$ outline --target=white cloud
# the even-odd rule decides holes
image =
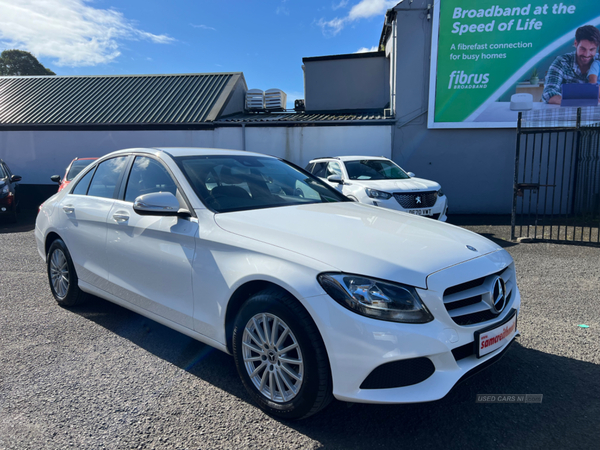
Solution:
[[[341,0],[339,3],[332,5],[332,9],[335,10],[346,7],[348,3],[348,0]]]
[[[193,27],[196,28],[204,29],[205,30],[216,31],[216,29],[212,27],[202,24],[198,25],[194,24],[189,24]]]
[[[353,6],[345,17],[339,18],[337,17],[328,21],[321,19],[316,23],[322,28],[324,35],[336,35],[348,24],[361,19],[369,18],[383,14],[387,10],[398,4],[401,0],[361,0],[360,2]]]
[[[374,46],[370,48],[363,47],[361,48],[357,51],[354,53],[359,53],[374,52],[378,51],[378,47],[376,46]]]
[[[282,0],[281,5],[276,8],[276,14],[278,15],[283,14],[287,16],[291,15],[290,14],[290,12],[289,8],[286,7],[285,4],[288,1],[286,0]]]
[[[138,29],[133,22],[125,18],[122,13],[112,9],[98,9],[88,6],[89,0],[6,0],[0,0],[0,40],[5,48],[17,48],[28,51],[39,57],[55,58],[57,66],[91,66],[111,62],[121,54],[119,50],[122,40],[146,40],[159,44],[173,43],[174,39],[166,35],[157,35]]]

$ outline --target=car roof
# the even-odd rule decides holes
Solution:
[[[121,153],[142,152],[157,155],[162,152],[174,157],[197,156],[197,155],[204,156],[224,155],[239,156],[250,156],[273,157],[268,155],[240,150],[235,150],[215,148],[197,147],[155,147],[153,148],[133,148],[125,149],[110,153],[110,155],[116,155]]]
[[[364,159],[371,160],[389,160],[388,158],[381,156],[370,156],[350,155],[348,156],[326,157],[321,157],[313,159],[309,162],[316,162],[322,160],[326,160],[331,159],[345,161],[366,160]]]

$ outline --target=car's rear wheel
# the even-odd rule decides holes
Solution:
[[[64,243],[61,239],[57,239],[50,246],[47,256],[47,270],[51,291],[58,304],[62,306],[74,306],[83,302],[87,294],[80,290],[77,277],[71,257]]]
[[[324,408],[332,400],[331,376],[325,347],[316,326],[304,308],[290,295],[278,289],[267,289],[251,297],[243,306],[236,319],[233,335],[233,353],[237,369],[244,385],[258,405],[269,414],[280,418],[292,420],[307,417]]]

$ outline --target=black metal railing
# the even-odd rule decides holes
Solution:
[[[511,239],[525,238],[572,242],[600,243],[600,126],[589,119],[590,113],[586,112],[582,123],[582,108],[578,108],[569,120],[561,123],[568,126],[553,127],[538,123],[534,124],[530,123],[525,124],[521,112],[518,120],[515,163],[511,233]]]

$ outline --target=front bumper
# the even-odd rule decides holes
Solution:
[[[511,298],[503,311],[495,319],[473,325],[463,326],[457,325],[448,314],[437,286],[448,286],[500,271],[509,266],[512,261],[506,252],[499,251],[430,275],[427,290],[418,290],[420,296],[434,316],[434,320],[426,324],[406,324],[381,321],[357,315],[341,306],[326,295],[304,299],[322,334],[328,353],[333,379],[333,393],[336,398],[343,401],[365,403],[413,403],[433,401],[443,398],[459,381],[481,366],[486,365],[497,359],[514,339],[512,338],[501,347],[478,359],[473,351],[465,354],[464,349],[474,348],[474,332],[503,321],[515,310],[518,316],[520,305],[520,295],[518,288],[514,286]],[[410,360],[421,361],[427,359],[433,367],[432,374],[422,381],[408,386],[389,388],[360,388],[375,369],[385,364]]]
[[[16,209],[16,205],[15,198],[11,193],[0,198],[0,215],[13,213]]]

